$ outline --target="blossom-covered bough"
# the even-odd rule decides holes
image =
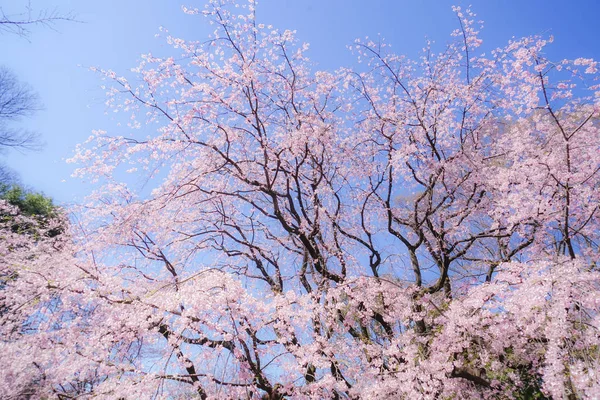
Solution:
[[[455,8],[460,27],[441,54],[428,46],[417,61],[393,54],[386,42],[357,41],[353,47],[361,61],[357,68],[316,73],[293,34],[257,23],[252,2],[211,1],[204,10],[184,9],[191,14],[202,14],[217,27],[210,38],[193,43],[168,36],[168,41],[183,54],[168,59],[146,55],[131,80],[99,69],[111,83],[108,104],[131,117],[127,137],[97,131],[72,159],[82,165],[76,174],[98,180],[102,187],[90,198],[69,244],[48,254],[35,247],[3,251],[18,278],[6,283],[0,293],[11,311],[2,313],[2,329],[14,332],[2,339],[2,396],[17,398],[26,391],[35,397],[131,399],[170,398],[357,399],[590,398],[599,392],[600,275],[598,268],[600,181],[599,91],[595,61],[586,59],[551,63],[542,54],[547,41],[538,37],[515,40],[487,55],[482,54],[472,13]],[[123,176],[127,171],[143,181],[143,194]]]

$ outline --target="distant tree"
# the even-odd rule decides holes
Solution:
[[[10,148],[32,150],[39,149],[41,144],[37,133],[13,127],[13,124],[23,118],[30,116],[41,108],[38,95],[26,84],[20,83],[13,72],[4,67],[0,67],[0,150],[5,150]]]
[[[8,186],[14,183],[18,182],[18,177],[16,172],[10,168],[5,164],[0,162],[0,186]]]
[[[62,13],[55,9],[44,9],[36,11],[32,6],[30,0],[24,7],[24,11],[14,14],[6,14],[0,6],[0,31],[7,33],[14,34],[26,38],[30,35],[32,26],[41,26],[53,29],[58,22],[65,21],[76,21],[75,15],[71,13]]]
[[[23,118],[31,116],[42,107],[38,96],[28,85],[18,81],[16,74],[4,67],[0,66],[0,151],[9,149],[28,150],[36,150],[42,148],[38,133],[18,128],[13,125]],[[30,28],[37,25],[53,28],[56,23],[62,21],[77,21],[74,15],[69,13],[61,13],[56,10],[42,10],[35,13],[29,1],[23,13],[7,15],[0,6],[0,33],[16,34],[27,39],[31,33]],[[0,165],[0,183],[14,180],[14,172],[4,165]]]
[[[26,189],[19,185],[2,185],[0,182],[0,199],[4,199],[10,204],[17,207],[23,215],[35,217],[52,217],[56,212],[56,207],[53,203],[52,199],[40,193],[37,193]]]

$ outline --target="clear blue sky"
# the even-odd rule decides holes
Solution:
[[[204,38],[211,29],[203,17],[186,15],[181,12],[181,5],[202,7],[203,1],[157,0],[30,0],[34,9],[56,9],[65,13],[72,12],[84,23],[59,23],[54,31],[42,27],[34,29],[29,41],[7,34],[0,35],[0,63],[12,69],[22,81],[28,82],[39,94],[46,109],[21,125],[39,131],[47,145],[42,152],[21,154],[13,152],[2,156],[8,164],[20,174],[22,182],[53,197],[59,204],[68,204],[82,199],[90,189],[70,176],[73,166],[64,162],[72,153],[75,144],[84,141],[94,129],[103,129],[116,135],[122,132],[105,112],[103,91],[99,87],[102,83],[97,75],[88,71],[87,67],[96,66],[124,73],[136,65],[141,54],[148,52],[160,53],[169,48],[161,39],[154,38],[159,26],[165,26],[172,34],[187,38]],[[533,34],[554,35],[555,41],[548,51],[551,59],[586,57],[600,59],[600,22],[600,1],[594,0],[455,0],[259,0],[257,14],[261,22],[283,29],[296,29],[300,40],[311,44],[310,56],[323,70],[351,64],[354,59],[345,48],[357,37],[383,35],[398,53],[415,56],[423,46],[426,36],[442,44],[448,40],[450,32],[456,27],[456,19],[450,5],[469,5],[486,24],[482,36],[486,48],[502,46],[513,36],[519,37]],[[0,0],[0,4],[6,12],[23,9],[28,0]]]

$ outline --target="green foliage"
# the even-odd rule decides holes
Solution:
[[[52,199],[40,193],[36,193],[26,189],[18,185],[7,186],[9,185],[0,185],[0,198],[6,200],[11,204],[19,208],[22,214],[30,216],[41,217],[52,217],[56,215],[56,207],[53,203]]]
[[[40,238],[43,236],[51,238],[60,235],[64,230],[64,226],[58,225],[54,226],[50,226],[49,221],[60,216],[60,208],[53,204],[52,199],[40,193],[37,193],[15,184],[11,185],[0,183],[0,199],[6,200],[10,204],[17,207],[21,215],[32,217],[31,222],[17,222],[13,220],[14,217],[7,215],[0,215],[0,219],[5,219],[5,221],[13,221],[11,224],[11,230],[15,233],[32,235],[33,237]]]

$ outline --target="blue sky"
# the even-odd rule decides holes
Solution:
[[[74,165],[63,162],[71,155],[76,144],[85,140],[93,129],[102,129],[114,134],[121,134],[115,120],[105,114],[104,95],[99,77],[86,68],[94,66],[125,73],[137,64],[141,54],[149,52],[160,53],[169,49],[162,39],[154,37],[161,25],[177,36],[197,40],[206,37],[211,29],[203,17],[186,15],[181,12],[181,5],[201,7],[204,1],[158,0],[30,0],[33,9],[56,9],[64,13],[73,12],[83,23],[59,23],[55,31],[40,27],[34,29],[28,41],[13,35],[0,35],[0,63],[12,69],[22,81],[27,82],[39,93],[45,109],[20,125],[40,132],[47,146],[40,152],[22,154],[14,152],[0,156],[9,165],[20,174],[23,183],[52,197],[61,205],[81,201],[91,188],[70,177]],[[260,22],[284,29],[295,29],[300,40],[311,44],[310,56],[319,68],[330,70],[351,64],[355,58],[345,49],[356,38],[381,34],[396,52],[415,57],[423,46],[425,36],[441,44],[449,40],[449,34],[456,27],[456,17],[451,10],[452,5],[470,6],[486,24],[482,34],[485,49],[503,46],[510,38],[535,34],[554,35],[555,41],[547,54],[553,59],[584,57],[600,58],[600,24],[596,23],[600,10],[600,2],[593,0],[472,0],[468,1],[422,0],[259,0],[257,14]],[[0,5],[6,13],[23,10],[28,0],[0,0]]]

